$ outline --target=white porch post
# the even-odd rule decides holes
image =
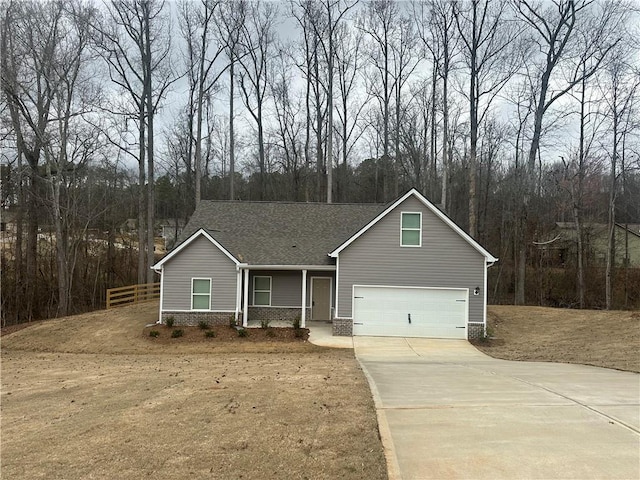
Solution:
[[[306,322],[306,293],[307,273],[306,269],[302,271],[302,301],[301,324],[301,328],[305,328]]]
[[[243,317],[243,321],[242,323],[243,327],[247,327],[248,323],[248,306],[249,284],[249,272],[248,268],[244,270],[244,300]]]
[[[235,313],[235,322],[237,326],[238,322],[239,314],[241,308],[242,288],[242,273],[241,269],[238,269],[237,272],[236,298]]]

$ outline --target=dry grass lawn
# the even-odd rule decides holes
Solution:
[[[376,415],[369,388],[351,350],[322,349],[303,341],[243,341],[215,338],[200,342],[172,341],[155,342],[143,327],[157,317],[156,302],[44,322],[2,337],[2,372],[1,405],[2,423],[1,478],[14,479],[210,479],[386,479],[386,466],[377,428]]]
[[[489,332],[493,339],[488,342],[475,344],[479,349],[493,357],[511,360],[546,361],[584,364],[636,372],[640,372],[640,312],[620,311],[573,310],[543,307],[500,306],[488,306],[488,324]]]

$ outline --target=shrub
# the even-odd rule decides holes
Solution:
[[[156,330],[150,330],[149,332],[149,336],[153,338],[159,337],[160,332]]]
[[[164,322],[167,328],[171,328],[173,327],[175,322],[175,318],[172,316],[170,316],[165,319],[165,322]]]
[[[302,316],[298,315],[294,318],[293,323],[293,328],[297,330],[299,330],[301,327],[301,317]]]
[[[207,330],[205,333],[205,337],[208,338],[212,338],[216,337],[216,334],[214,330]]]
[[[203,320],[202,320],[198,322],[198,327],[202,330],[208,330],[210,327],[207,321]]]
[[[297,338],[303,338],[304,336],[304,330],[300,328],[295,328],[294,331],[294,336]]]
[[[270,320],[266,319],[262,319],[264,320],[261,320],[261,328],[263,329],[267,329],[269,326]]]
[[[244,328],[241,328],[237,330],[239,338],[240,337],[247,337],[249,336],[249,332]]]
[[[266,332],[266,336],[269,337],[275,337],[276,335],[273,329],[268,329]]]
[[[236,326],[235,316],[233,315],[231,315],[229,319],[229,327],[231,328],[235,328]]]
[[[174,338],[182,337],[184,333],[182,329],[174,329],[172,332],[171,337]]]

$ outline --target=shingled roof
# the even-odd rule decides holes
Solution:
[[[209,234],[240,262],[256,265],[332,265],[334,261],[328,254],[353,235],[384,210],[387,205],[379,204],[335,204],[313,203],[274,202],[218,201],[203,200],[199,204],[180,237],[180,244],[202,228]]]

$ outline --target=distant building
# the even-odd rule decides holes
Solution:
[[[577,236],[574,222],[557,222],[549,240],[537,243],[538,248],[549,252],[552,262],[563,266],[576,264],[577,255]],[[628,266],[634,268],[640,268],[640,225],[636,224],[627,225],[616,223],[614,228],[615,244],[615,257],[617,266]],[[606,261],[608,238],[608,227],[606,223],[586,223],[582,225],[585,260],[585,265],[598,266],[606,266]]]
[[[180,236],[184,228],[185,224],[184,220],[172,220],[167,219],[163,220],[160,220],[160,224],[161,228],[160,235],[163,238],[164,242],[165,251],[171,249],[175,243],[176,238]]]

